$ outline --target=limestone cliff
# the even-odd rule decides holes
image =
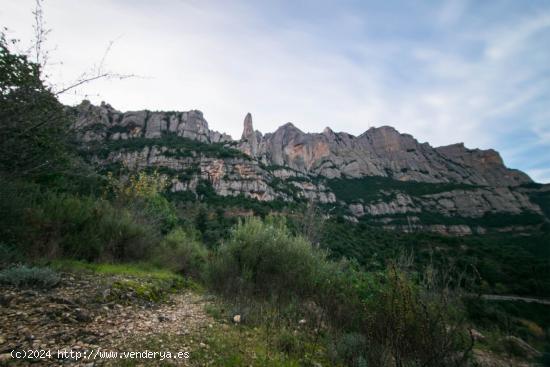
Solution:
[[[81,140],[85,142],[96,141],[108,141],[125,140],[135,138],[159,138],[164,133],[171,133],[177,136],[208,143],[229,142],[233,140],[229,135],[209,130],[207,121],[205,120],[201,111],[195,110],[183,112],[152,112],[147,110],[127,112],[118,111],[108,104],[104,103],[96,107],[86,100],[72,110],[76,118],[73,126]]]
[[[259,148],[255,156],[262,157],[269,163],[293,168],[302,172],[332,178],[354,178],[368,176],[382,176],[404,181],[433,182],[450,182],[492,186],[517,186],[531,181],[527,175],[519,171],[506,168],[497,152],[493,150],[469,150],[461,144],[446,147],[434,148],[426,143],[421,144],[410,135],[400,133],[391,127],[371,128],[358,137],[345,133],[335,133],[329,127],[319,134],[304,133],[288,122],[271,134],[266,134],[258,144]]]
[[[468,149],[462,143],[435,148],[426,143],[420,143],[410,135],[400,133],[391,127],[371,128],[359,136],[334,132],[328,127],[321,133],[305,133],[291,123],[284,124],[274,132],[263,135],[254,129],[252,114],[246,114],[241,139],[235,142],[229,135],[210,130],[202,112],[195,110],[180,112],[156,112],[146,111],[120,112],[104,102],[99,107],[85,101],[70,110],[75,116],[74,129],[87,155],[95,162],[106,167],[121,167],[126,171],[156,169],[170,179],[172,192],[189,192],[200,199],[201,185],[208,185],[214,194],[221,196],[241,196],[262,201],[279,201],[283,202],[312,201],[327,204],[349,218],[368,218],[389,228],[419,228],[456,234],[465,234],[484,231],[483,224],[490,216],[505,215],[517,218],[527,215],[548,219],[537,203],[532,200],[534,189],[525,189],[533,182],[526,174],[506,167],[498,153],[493,150]]]

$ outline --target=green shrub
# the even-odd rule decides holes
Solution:
[[[170,202],[162,195],[157,195],[153,197],[146,200],[144,204],[145,213],[146,217],[151,219],[153,223],[160,229],[162,233],[167,233],[176,226],[178,222],[178,217],[174,205]]]
[[[366,362],[365,355],[367,347],[367,341],[365,336],[359,333],[347,333],[338,338],[335,344],[333,353],[336,353],[336,359],[342,362],[346,365],[355,367],[366,366]]]
[[[325,253],[313,248],[304,238],[293,236],[286,228],[283,223],[271,217],[264,221],[251,217],[238,224],[234,229],[228,242],[220,246],[210,269],[210,280],[213,287],[226,295],[241,296],[246,296],[259,300],[270,300],[286,302],[296,298],[303,299],[312,298],[318,289],[323,272],[327,266]]]
[[[16,266],[0,271],[0,283],[11,285],[18,287],[28,286],[29,287],[36,287],[49,288],[53,287],[59,283],[60,279],[59,275],[54,271],[48,268],[32,267],[28,267],[24,265]]]
[[[474,343],[466,329],[460,306],[449,294],[447,290],[429,291],[413,282],[408,274],[394,266],[390,266],[365,300],[365,311],[363,331],[367,338],[369,346],[367,358],[371,365],[386,366],[388,359],[395,361],[395,365],[420,366],[465,366]]]
[[[287,329],[282,329],[284,330],[280,331],[276,337],[276,343],[277,349],[283,352],[288,355],[298,354],[302,352],[304,348],[303,344],[298,335]]]
[[[116,208],[106,200],[49,192],[45,192],[41,198],[31,207],[26,210],[25,222],[28,227],[26,235],[26,254],[34,258],[49,258],[68,257],[90,261],[101,260],[138,260],[146,257],[155,243],[155,229],[144,223],[139,223],[131,212],[124,208]]]
[[[159,265],[170,269],[173,271],[196,277],[202,276],[207,259],[208,252],[205,246],[193,236],[189,234],[181,228],[176,228],[169,233],[164,239],[156,251],[155,262]]]
[[[0,238],[3,243],[18,243],[22,234],[26,229],[24,222],[25,208],[29,206],[33,197],[38,197],[40,193],[37,185],[30,184],[17,181],[10,181],[0,176]]]

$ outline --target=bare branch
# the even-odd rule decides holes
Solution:
[[[49,29],[45,28],[45,22],[43,17],[42,0],[35,0],[35,8],[33,12],[34,18],[34,23],[33,27],[34,33],[34,41],[31,47],[33,50],[34,55],[35,63],[39,65],[42,70],[45,68],[48,62],[49,51],[44,49],[48,34],[52,31]]]
[[[129,78],[134,78],[139,76],[132,74],[122,74],[110,72],[105,70],[106,60],[114,44],[114,41],[110,41],[107,46],[98,65],[94,65],[89,72],[82,73],[80,77],[75,80],[72,84],[67,87],[65,87],[58,91],[54,92],[56,96],[60,95],[76,88],[80,86],[97,80],[104,79],[117,79],[121,80]]]
[[[111,79],[115,78],[120,80],[137,77],[137,75],[131,74],[116,74],[105,72],[107,73],[100,74],[90,77],[86,78],[82,78],[78,80],[73,84],[54,93],[57,96],[75,88],[82,85],[96,80],[103,79]]]

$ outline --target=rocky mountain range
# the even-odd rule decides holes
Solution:
[[[546,197],[549,187],[537,185],[523,172],[507,168],[495,150],[468,149],[461,143],[435,148],[389,126],[369,129],[359,136],[334,131],[327,127],[322,133],[304,133],[290,122],[265,135],[254,129],[252,115],[246,114],[241,140],[233,140],[229,135],[210,130],[202,112],[195,110],[184,112],[153,112],[149,111],[121,112],[104,102],[98,107],[85,100],[79,106],[70,109],[75,118],[73,127],[88,157],[100,166],[127,171],[154,169],[170,177],[172,193],[186,192],[199,199],[206,186],[213,195],[224,197],[235,196],[267,202],[292,202],[315,201],[331,210],[336,210],[350,220],[369,220],[389,228],[412,230],[420,228],[442,232],[464,234],[486,231],[490,219],[500,215],[522,219],[520,224],[528,226],[538,225],[548,219],[536,198]]]

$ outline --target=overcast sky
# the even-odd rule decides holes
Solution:
[[[48,42],[51,52],[49,73],[53,82],[60,87],[100,62],[109,41],[115,41],[106,61],[107,69],[114,72],[140,75],[134,79],[101,81],[62,97],[63,103],[74,104],[86,97],[96,103],[105,100],[119,110],[202,110],[211,128],[240,137],[245,113],[252,112],[255,128],[266,133],[289,121],[306,132],[321,132],[325,126],[357,135],[373,126],[390,125],[434,146],[463,142],[470,148],[494,148],[500,151],[508,167],[523,169],[539,182],[550,182],[550,1],[364,1],[313,1],[45,0],[44,15],[47,27],[52,29]],[[9,36],[20,38],[24,46],[31,37],[33,0],[0,0],[0,24],[9,27]]]

